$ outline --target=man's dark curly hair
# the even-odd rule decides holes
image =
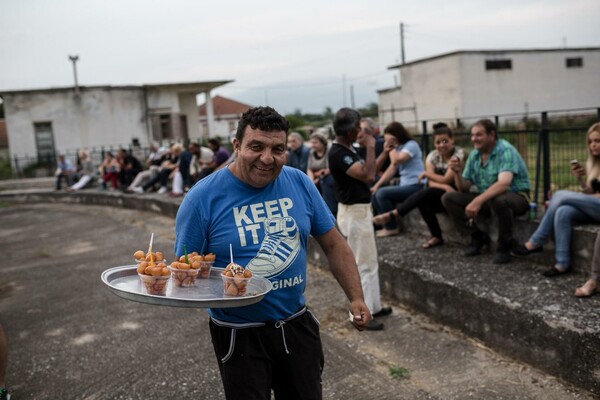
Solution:
[[[241,143],[243,140],[246,127],[249,126],[253,129],[256,129],[268,132],[275,131],[284,131],[287,139],[287,133],[289,129],[289,124],[286,118],[285,118],[272,108],[267,106],[260,106],[249,109],[243,113],[238,123],[238,127],[236,133],[236,139]]]

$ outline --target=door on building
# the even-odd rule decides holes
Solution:
[[[34,123],[34,130],[38,163],[41,166],[53,167],[56,163],[56,158],[54,140],[51,122],[40,122],[38,123]]]

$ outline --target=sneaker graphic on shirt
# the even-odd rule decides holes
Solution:
[[[269,277],[277,275],[284,271],[295,259],[300,249],[300,238],[298,228],[294,219],[288,216],[269,219],[264,221],[264,226],[265,236],[256,256],[246,265],[252,272],[261,276]]]

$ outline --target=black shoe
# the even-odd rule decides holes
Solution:
[[[365,329],[368,331],[380,331],[384,329],[384,324],[374,319],[372,319],[367,325]]]
[[[481,252],[482,248],[490,242],[489,236],[485,235],[480,238],[472,238],[471,242],[465,251],[464,251],[463,255],[467,257],[475,256],[481,254]]]
[[[559,270],[555,267],[551,267],[553,268],[547,270],[542,273],[543,276],[551,278],[557,276],[566,274],[570,272],[570,268],[567,268],[567,269],[563,271]]]
[[[372,314],[372,315],[374,318],[379,317],[381,317],[389,315],[392,313],[392,308],[390,307],[383,307],[376,313]]]
[[[493,263],[496,264],[505,264],[510,262],[511,260],[511,256],[509,252],[507,251],[497,251],[493,259]]]
[[[523,244],[516,244],[512,246],[511,253],[516,256],[525,256],[529,255],[533,253],[542,252],[543,250],[543,246],[540,246],[530,250]]]

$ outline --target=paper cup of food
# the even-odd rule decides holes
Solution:
[[[248,284],[252,278],[252,273],[251,271],[233,263],[228,265],[221,275],[223,286],[224,294],[228,296],[242,296],[246,294]]]
[[[170,278],[170,272],[165,263],[161,263],[153,265],[144,265],[141,261],[137,268],[138,275],[147,294],[156,295],[165,295],[167,284]]]
[[[195,252],[188,257],[192,267],[200,270],[198,276],[201,279],[207,279],[210,277],[210,273],[213,265],[215,261],[215,254],[211,253],[204,255],[200,255]]]
[[[170,270],[171,276],[174,286],[179,287],[190,287],[194,285],[200,269],[192,267],[189,263],[175,261],[167,268]]]

